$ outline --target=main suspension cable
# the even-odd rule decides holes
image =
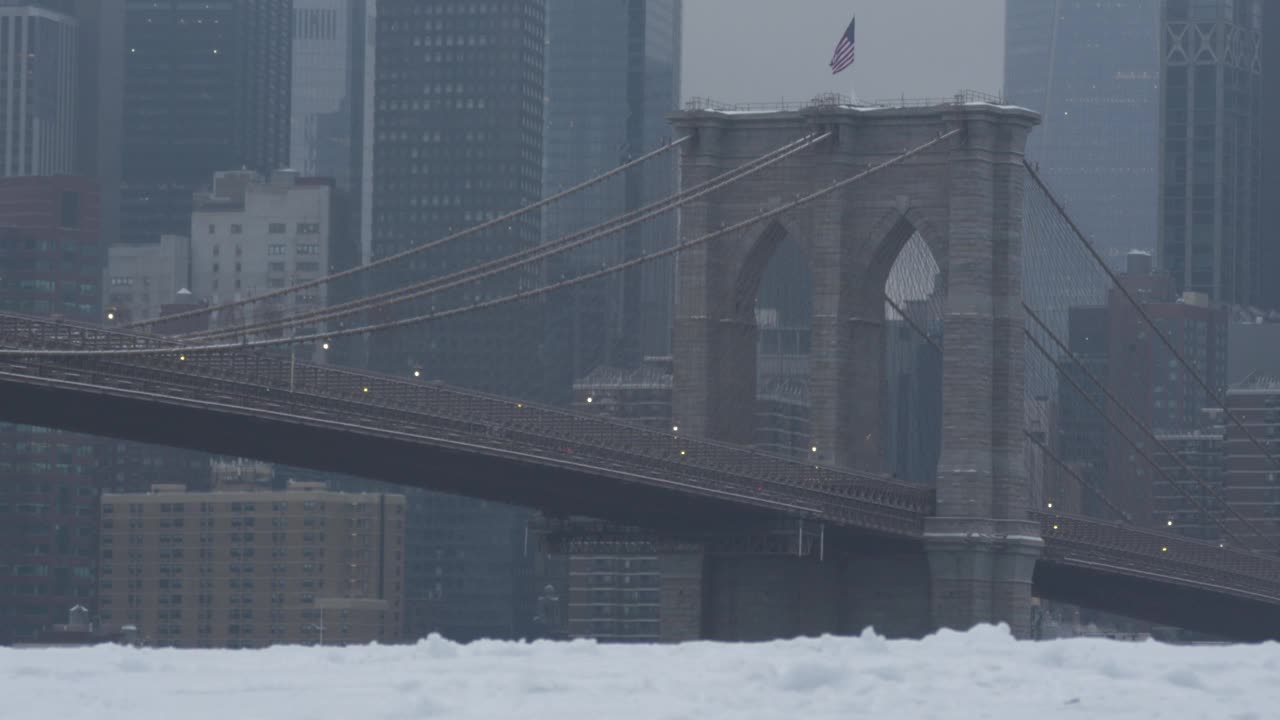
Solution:
[[[1220,496],[1216,490],[1191,469],[1187,463],[1145,425],[1114,394],[1048,326],[1039,316],[1024,303],[1024,310],[1063,354],[1082,370],[1092,383],[1102,391],[1109,402],[1119,409],[1147,438],[1178,463],[1181,469],[1194,480],[1197,485],[1243,524],[1246,529],[1269,544],[1272,542]],[[1202,506],[1161,468],[1140,445],[1123,433],[1113,418],[1089,395],[1028,330],[1023,329],[1032,343],[1098,412],[1113,430],[1126,439],[1161,476],[1166,482],[1172,485],[1200,510],[1204,517],[1218,526],[1235,541],[1239,543],[1224,523]]]
[[[1026,438],[1035,444],[1067,472],[1069,477],[1076,481],[1078,485],[1094,494],[1099,500],[1125,522],[1132,522],[1132,518],[1106,495],[1102,490],[1093,483],[1085,479],[1073,470],[1044,444],[1036,438],[1028,431],[1023,430]],[[922,339],[934,350],[941,355],[944,351],[938,341],[923,328],[891,297],[886,292],[885,297],[886,303],[904,320],[910,329]]]
[[[1051,191],[1030,162],[1024,160],[1024,164],[1030,176],[1053,205],[1088,252],[1110,279],[1112,284],[1125,298],[1179,364],[1223,411],[1226,417],[1245,434],[1251,444],[1267,458],[1273,466],[1280,467],[1280,463],[1256,436],[1227,405],[1218,392],[1205,381],[1198,371],[1177,349],[1169,338],[1157,326],[1145,308],[1140,304],[1096,250]]]
[[[1099,414],[1112,430],[1125,440],[1148,464],[1161,474],[1164,480],[1177,491],[1207,519],[1217,525],[1228,538],[1244,547],[1228,526],[1211,513],[1180,484],[1172,480],[1145,450],[1133,439],[1121,430],[1115,420],[1109,416],[1100,404],[1086,392],[1082,386],[1054,359],[1048,351],[1029,331],[1024,329],[1024,335],[1053,366],[1060,376],[1067,381],[1086,402]]]
[[[747,219],[696,238],[589,273],[552,284],[458,308],[358,327],[340,329],[330,333],[319,333],[246,342],[183,346],[165,349],[149,348],[122,348],[98,350],[0,349],[0,357],[57,357],[184,356],[189,353],[229,351],[288,346],[408,327],[467,313],[491,308],[547,294],[565,288],[585,283],[666,257],[745,229],[803,206],[901,163],[960,134],[961,129],[954,129],[908,151],[814,192]]]
[[[544,244],[529,248],[445,275],[338,305],[258,323],[190,334],[181,337],[190,340],[208,340],[281,330],[347,317],[365,310],[378,310],[465,285],[558,255],[620,233],[636,225],[678,209],[688,203],[724,188],[829,138],[831,133],[806,136],[712,179],[626,214]]]
[[[1133,519],[1128,513],[1112,502],[1102,490],[1090,481],[1084,478],[1064,460],[1057,455],[1044,441],[1038,438],[1028,430],[1024,430],[1025,437],[1039,449],[1080,486],[1088,490],[1103,503],[1126,524],[1133,524]]]
[[[607,181],[631,169],[673,150],[689,140],[691,136],[684,136],[607,172],[532,204],[447,236],[362,265],[292,286],[276,290],[260,295],[165,316],[121,325],[122,329],[143,328],[232,309],[301,291],[353,276],[499,226],[546,207],[584,190]]]

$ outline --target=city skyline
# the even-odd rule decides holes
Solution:
[[[352,619],[348,641],[595,638],[607,642],[746,641],[876,630],[897,637],[1004,622],[1019,640],[1101,627],[1180,641],[1280,639],[1280,470],[1279,410],[1280,309],[1261,308],[1275,257],[1264,214],[1275,198],[1270,62],[1261,0],[807,1],[800,9],[762,0],[109,0],[0,0],[0,81],[8,77],[7,152],[40,156],[47,108],[55,108],[59,167],[0,161],[0,344],[0,644],[138,638],[150,645],[237,647],[319,641],[316,599]],[[827,60],[853,12],[859,31],[855,66],[833,76]],[[338,513],[284,513],[287,491],[305,489]],[[358,536],[395,515],[394,532],[376,543]],[[393,506],[361,506],[354,493],[396,496]],[[751,112],[684,99],[760,104]],[[1236,433],[1237,414],[1268,430]]]

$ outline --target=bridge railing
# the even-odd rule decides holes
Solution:
[[[733,477],[740,487],[744,478],[758,481],[757,487],[782,485],[813,491],[880,508],[899,510],[919,518],[932,509],[931,489],[897,483],[878,476],[811,465],[747,449],[616,422],[609,419],[447,387],[443,385],[342,368],[290,361],[289,357],[257,351],[222,351],[184,357],[179,347],[163,339],[131,335],[89,326],[67,330],[64,322],[0,315],[0,341],[27,347],[66,348],[121,346],[121,337],[138,346],[174,347],[174,355],[121,357],[113,363],[176,370],[188,376],[231,377],[262,388],[348,399],[359,403],[394,406],[464,419],[492,430],[524,428],[554,442],[581,447],[593,447],[614,453],[615,458],[651,465],[657,461],[686,473],[696,469],[698,478]]]
[[[809,464],[747,448],[655,430],[594,415],[518,401],[432,383],[440,391],[430,398],[431,403],[502,422],[537,422],[551,432],[560,432],[567,438],[598,438],[666,451],[678,442],[685,448],[685,461],[698,465],[720,464],[763,479],[773,476],[802,477],[817,488],[856,497],[863,489],[873,492],[875,502],[902,503],[908,509],[929,511],[933,492],[928,488],[893,481],[880,475]],[[296,390],[368,395],[363,389],[397,392],[426,385],[394,376],[303,362],[291,363],[287,356],[259,351],[227,351],[190,357],[191,368],[208,363],[210,358],[229,371],[284,387],[293,386]],[[79,332],[68,335],[62,327],[76,324],[22,316],[20,325],[54,329],[40,340],[39,347],[77,347],[83,336],[96,347],[109,346],[117,336],[141,347],[170,346],[171,340],[127,333],[91,326],[77,326]]]
[[[1264,581],[1280,593],[1280,559],[1232,547],[1219,543],[1205,543],[1170,533],[1143,529],[1079,516],[1038,513],[1032,513],[1041,524],[1043,535],[1047,542],[1057,541],[1084,546],[1094,549],[1103,548],[1162,563],[1194,566],[1208,571],[1228,573]]]
[[[446,418],[425,410],[407,396],[378,400],[378,388],[370,385],[367,397],[363,387],[346,395],[290,392],[261,383],[259,378],[243,379],[226,372],[213,375],[190,372],[201,363],[156,361],[127,362],[81,358],[51,361],[32,367],[10,359],[0,361],[0,366],[40,375],[82,381],[87,377],[97,386],[122,386],[126,389],[231,404],[239,409],[286,413],[300,418],[330,419],[362,427],[450,439],[557,460],[568,460],[599,471],[620,470],[633,480],[660,478],[659,485],[676,481],[695,494],[705,494],[792,513],[806,514],[864,529],[911,536],[918,534],[919,518],[913,514],[859,506],[824,493],[793,484],[745,483],[741,476],[721,470],[695,468],[668,458],[636,458],[615,448],[587,446],[575,439],[549,444],[547,434],[522,426],[503,428],[473,417]],[[556,456],[562,450],[573,452],[569,458]]]
[[[837,471],[790,461],[723,444],[693,439],[675,432],[668,434],[637,426],[612,422],[590,414],[575,413],[510,399],[460,390],[436,383],[412,382],[393,377],[326,366],[298,364],[293,370],[295,387],[301,391],[326,393],[346,397],[357,397],[374,403],[390,401],[399,405],[462,417],[504,430],[516,427],[532,428],[544,436],[567,443],[584,444],[645,457],[646,461],[673,460],[685,467],[699,468],[702,474],[727,472],[775,484],[785,484],[915,512],[928,508],[931,496],[928,489],[902,485],[885,486],[887,481],[877,476]],[[278,386],[285,386],[285,367],[282,360],[273,356],[244,357],[238,353],[227,358],[245,378],[269,378]]]

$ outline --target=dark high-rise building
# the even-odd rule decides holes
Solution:
[[[1170,0],[1164,4],[1162,57],[1164,65],[1162,91],[1160,214],[1159,253],[1161,263],[1183,290],[1205,293],[1216,303],[1255,304],[1260,298],[1260,264],[1262,84],[1261,43],[1263,0]]]
[[[361,257],[367,260],[371,252],[368,225],[361,210],[370,203],[372,158],[366,150],[372,138],[374,35],[374,12],[376,5],[372,0],[293,0],[292,88],[290,150],[290,166],[306,177],[332,177],[347,209],[345,227],[337,229],[348,243],[361,249]]]
[[[660,145],[672,135],[665,118],[680,102],[682,0],[629,0],[625,2],[599,2],[595,0],[547,0],[545,193],[552,194],[603,173]],[[657,263],[555,295],[550,301],[553,366],[561,370],[557,390],[568,391],[568,380],[581,378],[599,364],[637,368],[642,357],[669,354],[673,265]],[[674,154],[654,160],[614,181],[591,188],[546,210],[545,229],[548,240],[563,236],[670,195],[677,189],[676,158]],[[675,239],[675,217],[670,215],[559,258],[548,267],[552,277],[577,274],[670,245]]]
[[[1154,250],[1157,230],[1156,207],[1157,188],[1160,54],[1159,0],[1105,0],[1085,2],[1055,2],[1047,0],[1007,0],[1005,92],[1009,101],[1043,113],[1043,122],[1028,141],[1028,154],[1065,202],[1076,221],[1114,265],[1122,266],[1124,253],[1131,249]]]
[[[99,444],[95,439],[49,429],[0,424],[0,561],[0,644],[30,640],[51,625],[64,622],[69,609],[78,604],[92,608],[96,546],[97,489]],[[99,320],[103,255],[98,226],[98,196],[95,182],[77,176],[0,178],[0,310],[41,315],[58,314],[74,320],[93,321]]]
[[[75,17],[40,4],[29,2],[6,2],[0,5],[0,106],[3,118],[3,130],[0,134],[0,174],[6,177],[69,174],[76,170],[76,128],[78,29]]]
[[[373,256],[382,258],[535,202],[541,197],[544,17],[542,0],[479,4],[425,0],[387,0],[378,4],[374,165]],[[421,366],[433,377],[472,388],[527,396],[538,387],[541,326],[531,328],[527,302],[392,334],[378,345],[376,365],[385,370],[402,373]],[[536,245],[541,237],[540,218],[530,214],[517,222],[447,245],[381,274],[376,282],[390,286],[443,274]],[[431,304],[442,306],[508,294],[537,277],[528,268],[469,286],[464,291],[432,298]]]
[[[1211,405],[1210,397],[1152,334],[1138,310],[1117,290],[1111,290],[1106,306],[1071,309],[1069,346],[1076,357],[1144,427],[1170,435],[1193,434],[1206,429],[1205,408]],[[1156,501],[1171,490],[1156,467],[1163,462],[1144,433],[1087,377],[1086,373],[1068,360],[1064,363],[1078,384],[1090,394],[1091,404],[1067,381],[1059,385],[1059,439],[1062,457],[1140,524],[1163,523],[1156,510],[1170,511],[1168,504]],[[1160,330],[1218,393],[1225,391],[1227,313],[1221,309],[1210,307],[1205,294],[1176,292],[1174,279],[1153,268],[1149,253],[1131,253],[1120,279]],[[1096,408],[1101,406],[1128,437],[1141,443],[1157,466],[1147,462],[1122,435],[1111,431],[1106,418],[1100,417]],[[1091,494],[1084,497],[1084,507],[1096,515],[1108,515]]]
[[[543,0],[508,0],[498,3],[458,2],[454,0],[382,0],[377,7],[372,234],[372,256],[384,257],[536,202],[541,197],[545,13]],[[437,630],[453,638],[512,637],[534,616],[520,578],[526,512],[459,498],[410,493],[407,526],[406,608],[409,638]],[[427,377],[482,390],[529,397],[542,394],[542,322],[538,304],[518,303],[374,337],[370,356],[375,369],[406,374],[419,367]],[[435,277],[536,245],[541,236],[541,218],[532,215],[390,267],[372,280],[375,291]],[[509,294],[539,280],[532,269],[508,273],[423,302],[409,311],[427,312]]]
[[[215,171],[242,167],[265,174],[288,164],[289,146],[292,0],[220,0],[216,2],[188,2],[184,0],[157,0],[127,5],[125,23],[121,241],[146,243],[166,234],[185,235],[189,230],[193,193],[205,186]]]
[[[1264,34],[1262,42],[1263,64],[1263,133],[1261,138],[1263,155],[1263,191],[1261,203],[1263,215],[1261,228],[1263,277],[1270,278],[1280,276],[1280,7],[1273,4],[1264,10]],[[1270,309],[1280,309],[1280,283],[1266,281],[1263,285],[1261,302]]]
[[[1180,534],[1204,540],[1212,541],[1221,539],[1221,529],[1214,520],[1228,517],[1218,499],[1224,493],[1224,452],[1225,426],[1220,425],[1197,431],[1157,435],[1166,449],[1158,447],[1152,451],[1162,476],[1167,475],[1171,482],[1160,481],[1154,484],[1153,495],[1157,527],[1163,522],[1164,526]],[[1194,502],[1187,499],[1189,494]]]
[[[1252,437],[1233,423],[1226,423],[1223,446],[1223,461],[1225,476],[1222,490],[1223,500],[1247,522],[1251,529],[1233,515],[1224,515],[1223,519],[1236,537],[1250,549],[1272,551],[1280,537],[1280,493],[1278,489],[1274,465],[1255,443],[1260,441],[1268,454],[1275,453],[1280,445],[1275,439],[1280,432],[1280,380],[1264,374],[1257,374],[1226,393],[1226,402],[1229,409],[1251,433]]]
[[[125,0],[66,0],[76,16],[79,31],[77,111],[76,131],[77,157],[76,174],[98,180],[101,201],[100,226],[104,246],[108,246],[119,241],[120,186],[123,97]]]
[[[0,173],[6,176],[72,174],[98,181],[101,200],[99,222],[104,243],[111,244],[118,235],[122,85],[124,64],[123,41],[125,0],[0,0],[0,53],[5,59],[0,71],[0,94],[9,99],[0,103],[5,109],[4,137],[0,141]]]

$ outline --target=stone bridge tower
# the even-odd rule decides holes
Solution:
[[[684,187],[700,183],[805,135],[830,133],[829,139],[731,187],[684,207],[681,238],[693,239],[844,179],[957,128],[962,132],[926,152],[769,223],[683,252],[678,259],[674,340],[674,417],[681,430],[739,444],[751,444],[755,411],[756,295],[765,266],[783,238],[794,240],[808,255],[813,288],[809,385],[812,441],[821,463],[880,472],[886,338],[884,291],[890,270],[906,242],[919,231],[938,264],[945,293],[943,383],[942,453],[938,471],[936,516],[925,523],[933,626],[965,628],[979,622],[1006,621],[1022,636],[1028,632],[1031,576],[1042,544],[1037,524],[1028,521],[1029,491],[1024,463],[1023,334],[1021,243],[1025,141],[1039,118],[1029,111],[980,103],[864,110],[835,106],[762,113],[680,112],[671,117],[678,134],[691,136],[682,161]]]

